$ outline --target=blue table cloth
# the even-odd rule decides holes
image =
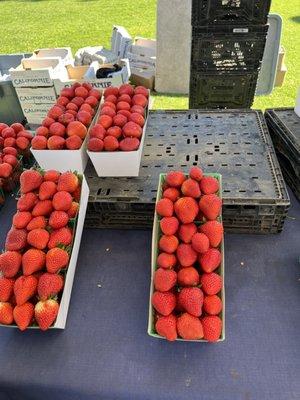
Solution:
[[[282,234],[268,236],[225,234],[226,300],[226,341],[218,344],[170,343],[147,336],[147,325],[149,294],[151,231],[98,230],[84,229],[66,330],[53,330],[45,333],[35,330],[23,332],[5,328],[0,328],[0,400],[168,400],[264,400],[300,400],[300,392],[300,205],[291,194],[292,205]],[[9,200],[0,214],[0,239],[2,244],[11,219],[15,205]]]

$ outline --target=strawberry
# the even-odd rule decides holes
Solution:
[[[7,302],[0,302],[0,323],[5,325],[9,325],[13,323],[13,308],[11,304]]]
[[[69,218],[73,218],[77,215],[79,208],[79,203],[74,201],[73,201],[69,210],[67,211]]]
[[[77,186],[79,187],[75,190],[76,191],[72,193],[74,201],[79,202],[81,194],[81,186]]]
[[[14,280],[14,279],[2,277],[0,277],[0,302],[7,302],[10,298],[13,292]]]
[[[216,273],[212,272],[213,273],[204,273],[201,278],[201,282],[203,291],[208,295],[213,295],[218,293],[221,291],[223,283],[222,277]]]
[[[212,247],[218,247],[222,241],[223,237],[223,227],[221,223],[217,221],[209,221],[200,226],[199,230],[207,236]]]
[[[192,238],[197,231],[197,227],[194,223],[190,223],[188,224],[182,224],[179,229],[178,232],[178,236],[181,241],[185,243],[191,243],[192,239]]]
[[[195,233],[195,234],[192,238],[192,246],[195,251],[199,253],[204,253],[208,251],[209,247],[209,240],[207,236],[203,233]]]
[[[77,176],[74,173],[70,172],[63,172],[59,178],[57,186],[57,190],[60,191],[65,191],[71,193],[72,193],[76,190],[79,185],[79,180]]]
[[[184,267],[189,267],[193,265],[196,262],[197,258],[197,254],[190,244],[181,243],[178,247],[176,253],[179,264]]]
[[[201,267],[204,272],[208,273],[212,272],[217,268],[218,268],[221,262],[221,254],[219,250],[214,248],[210,248],[207,252],[204,253],[199,255],[198,260]]]
[[[156,290],[162,292],[166,292],[173,288],[175,285],[177,281],[177,273],[173,270],[160,268],[155,271],[154,278],[154,286]]]
[[[159,241],[159,249],[163,251],[164,252],[171,254],[175,252],[178,246],[179,242],[176,236],[172,235],[162,235]]]
[[[220,214],[222,206],[222,202],[220,198],[216,195],[215,194],[212,194],[208,195],[203,195],[200,200],[199,203],[199,207],[200,211],[204,214],[205,218],[209,220],[215,220]]]
[[[54,247],[47,252],[46,257],[46,268],[49,273],[57,273],[60,269],[64,268],[68,265],[69,261],[69,255],[67,251],[63,249],[56,247]]]
[[[67,227],[64,227],[57,230],[53,230],[50,235],[50,238],[48,244],[48,248],[51,249],[61,244],[61,245],[68,246],[72,241],[72,233],[71,229]]]
[[[179,222],[177,218],[175,217],[163,217],[160,222],[160,227],[162,232],[166,235],[174,235],[178,229],[179,225]]]
[[[176,201],[174,205],[174,209],[177,216],[180,221],[185,224],[190,223],[194,221],[198,213],[198,205],[195,199],[191,197],[183,197]]]
[[[44,216],[33,217],[32,219],[26,227],[27,231],[31,231],[31,230],[40,228],[41,229],[45,229],[47,225],[47,221]]]
[[[195,286],[199,285],[200,278],[198,272],[195,268],[191,267],[188,267],[180,269],[177,275],[178,284],[183,287],[188,286]]]
[[[0,178],[8,178],[12,173],[13,169],[12,165],[6,162],[2,162],[4,163],[0,164]]]
[[[39,199],[41,200],[45,200],[52,199],[53,195],[57,192],[57,188],[55,183],[51,181],[44,181],[41,185],[39,189]]]
[[[21,331],[24,331],[31,323],[33,319],[34,315],[34,305],[29,302],[27,302],[21,305],[16,305],[13,310],[13,316],[16,323]]]
[[[22,211],[24,212],[18,212],[14,214],[12,222],[15,228],[20,229],[22,229],[26,227],[27,225],[31,220],[31,213],[27,211]]]
[[[19,133],[19,132],[24,130],[24,126],[20,123],[14,123],[9,127],[13,129],[16,134]]]
[[[19,229],[11,228],[7,235],[5,245],[5,249],[11,251],[17,251],[21,250],[26,246],[27,242],[27,231],[24,229]]]
[[[0,270],[5,278],[13,278],[18,272],[21,266],[22,258],[21,254],[19,252],[13,251],[7,251],[1,254],[0,255]]]
[[[44,252],[38,249],[33,248],[28,250],[23,254],[22,258],[22,262],[23,274],[26,276],[30,275],[42,269],[44,269],[43,268],[45,264],[46,256]]]
[[[28,275],[30,276],[21,276],[17,278],[14,284],[14,293],[17,305],[21,305],[28,301],[36,292],[38,282],[37,278],[32,275]]]
[[[165,189],[162,196],[163,198],[167,198],[174,202],[180,197],[180,191],[178,189],[174,188],[169,188]]]
[[[199,167],[195,166],[191,168],[189,174],[190,178],[191,178],[199,182],[200,182],[203,177],[203,172]]]
[[[64,211],[53,211],[50,216],[49,221],[48,223],[50,227],[54,229],[58,229],[63,227],[67,225],[69,221],[69,217],[67,213]]]
[[[181,307],[187,312],[192,315],[196,317],[198,317],[202,314],[203,298],[204,298],[202,290],[197,287],[183,287],[179,293],[178,297],[178,301]]]
[[[24,150],[29,147],[30,143],[29,139],[28,139],[25,137],[20,135],[20,136],[17,137],[16,142],[17,147],[21,150]],[[31,189],[30,190],[31,192]]]
[[[59,305],[55,300],[51,299],[43,301],[39,301],[35,306],[35,318],[41,330],[47,330],[53,323],[56,319],[59,309]]]
[[[62,276],[57,274],[53,274],[46,272],[46,273],[42,274],[40,278],[39,278],[37,290],[38,290],[38,295],[40,299],[41,300],[45,300],[58,294],[62,289],[64,285],[64,281]]]
[[[217,316],[205,316],[202,320],[203,329],[204,333],[204,337],[207,341],[212,342],[216,342],[220,337],[222,330],[222,320]]]
[[[157,259],[157,263],[158,267],[165,268],[167,269],[175,267],[177,260],[174,254],[170,254],[163,252],[161,253],[160,253]]]
[[[182,192],[184,196],[195,198],[199,198],[201,195],[199,184],[197,181],[190,178],[187,178],[183,183],[181,187],[181,192]]]
[[[204,337],[203,328],[201,322],[198,318],[187,313],[183,313],[180,317],[177,318],[177,331],[180,337],[186,340],[198,340]]]
[[[204,194],[211,194],[216,193],[219,189],[219,183],[217,179],[213,177],[209,176],[205,176],[201,179],[200,186],[201,192]]]
[[[222,310],[222,300],[216,295],[209,295],[211,296],[206,296],[204,299],[203,305],[203,309],[207,314],[214,315],[218,315]]]
[[[173,204],[173,203],[170,199],[164,198],[160,200],[159,200],[156,205],[156,213],[163,217],[171,217],[173,214],[174,209]]]
[[[28,211],[32,210],[32,209],[37,202],[38,200],[37,195],[31,192],[29,192],[20,197],[17,203],[17,210],[22,211]]]
[[[172,313],[172,312],[175,308],[176,304],[176,298],[174,294],[170,292],[159,292],[157,291],[153,293],[152,298],[152,304],[156,311],[162,315],[166,316]]]
[[[63,191],[58,191],[53,197],[52,203],[55,210],[62,211],[68,211],[70,208],[72,204],[72,196],[69,192]]]
[[[169,171],[171,172],[167,173],[165,181],[168,186],[173,187],[181,187],[181,186],[185,180],[186,179],[184,174],[180,171]]]
[[[160,316],[157,321],[155,325],[156,332],[161,336],[166,338],[169,341],[174,341],[178,338],[177,337],[176,318],[174,314],[171,314],[167,316]]]
[[[20,187],[21,193],[27,193],[39,188],[43,180],[43,179],[42,175],[37,171],[32,169],[30,170],[26,170],[21,174],[20,179]]]
[[[44,181],[51,181],[55,183],[57,183],[59,178],[60,174],[58,171],[54,170],[49,170],[45,172],[44,177]]]
[[[34,247],[41,250],[46,248],[50,237],[50,235],[48,231],[44,229],[36,229],[29,231],[29,232],[27,236],[27,243]]]
[[[50,215],[53,209],[51,200],[39,200],[32,210],[32,215],[33,217],[42,216],[46,216]]]

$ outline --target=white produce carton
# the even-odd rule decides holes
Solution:
[[[296,105],[294,110],[296,114],[300,117],[300,87],[298,90],[298,93],[296,101]]]
[[[38,49],[34,50],[33,54],[31,58],[60,58],[62,61],[64,65],[65,65],[69,64],[73,62],[73,57],[72,52],[70,47],[64,47],[62,48],[48,48]]]

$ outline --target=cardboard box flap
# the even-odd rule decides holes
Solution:
[[[134,43],[134,45],[139,46],[146,47],[146,48],[154,50],[156,53],[156,40],[154,39],[148,39],[140,37],[136,37]]]
[[[70,47],[67,47],[63,48],[48,48],[38,49],[34,50],[33,58],[49,58],[58,57],[62,59],[71,59],[73,58],[71,49]]]
[[[21,64],[15,69],[22,70],[20,69],[31,70],[52,69],[59,67],[61,63],[61,59],[57,57],[55,58],[40,58],[42,59],[36,58],[30,58],[26,59],[26,58],[22,59]]]

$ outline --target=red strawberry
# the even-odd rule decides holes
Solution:
[[[54,229],[58,229],[63,227],[67,225],[69,221],[69,217],[67,213],[64,211],[53,211],[50,216],[49,221],[49,226]]]
[[[40,228],[41,229],[45,229],[47,225],[47,222],[44,216],[37,216],[39,217],[34,217],[29,223],[26,228],[29,231]]]
[[[15,251],[7,251],[1,254],[0,255],[0,270],[5,278],[13,278],[18,272],[21,266],[22,258],[21,254]]]
[[[79,205],[78,203],[73,201],[71,206],[69,210],[67,212],[68,216],[70,217],[68,218],[74,218],[77,214],[79,209]]]
[[[207,236],[203,233],[195,233],[195,234],[192,238],[192,246],[195,251],[199,253],[204,253],[208,251],[209,247],[209,240]]]
[[[36,292],[37,286],[38,281],[37,278],[32,275],[28,275],[30,276],[21,276],[17,278],[14,284],[14,293],[17,305],[21,305],[28,301]]]
[[[20,197],[17,203],[17,209],[20,211],[30,211],[38,201],[37,195],[31,192],[25,194],[21,197]]]
[[[170,254],[163,252],[161,253],[160,253],[157,259],[157,263],[158,267],[165,268],[167,269],[175,267],[177,260],[174,254]]]
[[[201,282],[203,291],[208,295],[213,295],[218,293],[221,291],[223,283],[222,277],[216,273],[212,272],[213,273],[204,273],[201,278]]]
[[[13,323],[13,308],[11,304],[7,302],[0,302],[0,323],[5,325],[9,325]]]
[[[44,177],[44,181],[51,181],[55,183],[57,183],[59,178],[60,174],[58,171],[54,170],[49,170],[45,172]]]
[[[160,268],[155,271],[154,278],[154,285],[155,289],[161,292],[166,292],[173,288],[175,285],[177,281],[177,273],[173,270]]]
[[[199,207],[200,211],[204,214],[205,218],[209,220],[213,220],[217,218],[220,214],[222,206],[222,202],[220,198],[216,195],[215,194],[211,194],[209,195],[203,195],[200,200],[199,203]]]
[[[160,222],[160,227],[162,232],[166,235],[174,235],[178,229],[179,225],[179,222],[177,218],[175,217],[163,217]]]
[[[205,176],[201,179],[200,186],[201,192],[204,194],[211,194],[216,193],[219,189],[219,183],[217,179],[213,177],[209,176]]]
[[[43,180],[43,177],[38,171],[30,169],[32,170],[26,170],[21,174],[20,179],[20,185],[21,193],[27,193],[32,191],[35,189],[39,188]]]
[[[184,196],[195,198],[199,198],[201,195],[199,184],[197,181],[190,178],[186,180],[185,180],[182,185],[181,188],[181,192],[182,192]]]
[[[11,164],[4,162],[1,164],[0,165],[0,178],[7,178],[12,174],[13,168]]]
[[[200,226],[199,230],[206,235],[209,239],[210,245],[213,247],[218,247],[222,241],[223,237],[223,227],[221,223],[217,221],[209,221]]]
[[[191,267],[186,267],[188,268],[184,268],[180,269],[177,275],[178,284],[183,287],[188,286],[195,286],[199,285],[200,278],[198,272],[195,268]]]
[[[216,295],[209,295],[211,296],[206,296],[204,299],[203,305],[203,309],[207,314],[214,315],[218,315],[222,310],[222,300]]]
[[[67,246],[72,243],[72,233],[71,229],[67,227],[64,227],[57,230],[53,230],[50,235],[50,238],[48,244],[48,248],[51,249],[58,246],[60,244]]]
[[[161,336],[166,338],[169,341],[174,341],[178,338],[177,337],[176,318],[174,314],[171,314],[167,316],[160,316],[157,321],[155,325],[156,332]]]
[[[79,180],[77,176],[74,173],[70,172],[64,172],[66,173],[62,173],[58,180],[57,189],[59,191],[65,191],[71,193],[73,193],[77,188],[79,184]]]
[[[33,304],[27,302],[21,305],[16,305],[13,310],[13,316],[16,323],[21,331],[23,331],[30,325],[34,315],[34,308]]]
[[[207,341],[212,342],[216,342],[220,337],[222,330],[222,320],[217,316],[207,316],[202,319],[203,330],[204,332],[204,337]]]
[[[78,187],[75,192],[72,193],[74,201],[79,202],[81,194],[81,186],[78,186]]]
[[[174,294],[170,292],[159,292],[157,291],[153,293],[152,298],[152,304],[156,311],[162,315],[166,316],[172,313],[172,312],[175,308],[176,304],[176,298]]]
[[[32,274],[40,270],[44,267],[45,263],[46,257],[45,253],[41,250],[32,248],[28,250],[23,254],[22,258],[22,262],[23,274],[27,276]]]
[[[5,245],[5,249],[11,251],[17,251],[21,250],[26,246],[27,242],[27,231],[24,229],[19,229],[11,228],[7,235]]]
[[[63,249],[56,247],[54,247],[47,252],[46,257],[46,268],[49,273],[57,273],[60,269],[64,268],[68,265],[69,261],[69,255],[67,251]]]
[[[190,244],[180,243],[177,249],[176,255],[180,265],[184,267],[189,267],[193,265],[196,262],[197,258],[197,254]]]
[[[204,335],[202,326],[201,322],[198,318],[187,313],[183,313],[180,317],[177,318],[177,331],[180,337],[186,340],[197,340],[202,339]]]
[[[197,227],[194,223],[191,223],[187,224],[182,224],[179,229],[178,234],[180,240],[185,243],[191,243],[192,239],[192,238],[197,231]]]
[[[62,290],[64,283],[63,277],[60,275],[56,274],[52,274],[47,272],[47,273],[42,274],[38,282],[38,287],[37,289],[40,300],[45,300],[56,295]]]
[[[185,224],[190,223],[194,221],[198,213],[198,205],[195,199],[191,197],[183,197],[176,201],[176,202],[174,206],[174,209],[177,216],[180,221]]]
[[[2,277],[0,277],[0,302],[7,302],[10,298],[13,292],[14,280],[14,279]]]
[[[200,182],[203,177],[203,172],[199,167],[195,166],[191,168],[189,174],[190,178],[191,178],[199,182]]]
[[[32,149],[37,150],[43,150],[47,148],[47,138],[45,136],[37,135],[32,139],[31,143]],[[46,127],[45,129],[47,129]]]
[[[200,254],[198,260],[201,267],[204,272],[208,273],[212,272],[217,268],[218,268],[221,262],[221,254],[219,250],[214,248],[210,248],[206,253]]]
[[[174,209],[173,204],[173,203],[170,199],[164,198],[160,200],[159,200],[156,205],[156,211],[160,216],[165,217],[171,217],[173,214]]]
[[[41,250],[46,248],[50,237],[50,235],[48,231],[44,229],[34,229],[29,232],[27,236],[27,242],[33,247]]]
[[[39,200],[32,210],[32,215],[33,217],[42,216],[46,216],[50,215],[53,209],[52,205],[52,201],[48,199],[49,200]]]
[[[162,196],[163,198],[167,198],[174,202],[180,197],[180,193],[178,189],[174,188],[169,188],[165,189]]]
[[[72,204],[72,196],[69,192],[63,191],[58,191],[53,197],[52,203],[55,210],[62,211],[68,211],[70,208]]]
[[[12,222],[13,222],[14,227],[18,229],[22,229],[26,227],[27,225],[31,220],[31,213],[27,211],[22,211],[24,212],[18,212],[15,214],[14,214]]]
[[[185,311],[194,316],[198,317],[202,314],[203,298],[204,298],[202,290],[197,287],[183,287],[179,293],[178,297],[178,301],[180,305]]]
[[[47,300],[38,302],[35,307],[35,318],[41,330],[47,330],[53,323],[56,319],[59,309],[59,305],[55,300],[51,299]]]
[[[172,235],[164,235],[160,238],[159,243],[159,249],[163,251],[164,252],[171,254],[175,252],[178,246],[179,242],[176,236]]]
[[[57,188],[55,183],[51,181],[44,181],[41,185],[39,189],[39,199],[42,200],[46,200],[51,199],[56,192],[57,192]]]
[[[171,172],[167,173],[165,181],[170,187],[181,187],[181,186],[185,180],[186,179],[184,174],[180,171],[169,171]]]

